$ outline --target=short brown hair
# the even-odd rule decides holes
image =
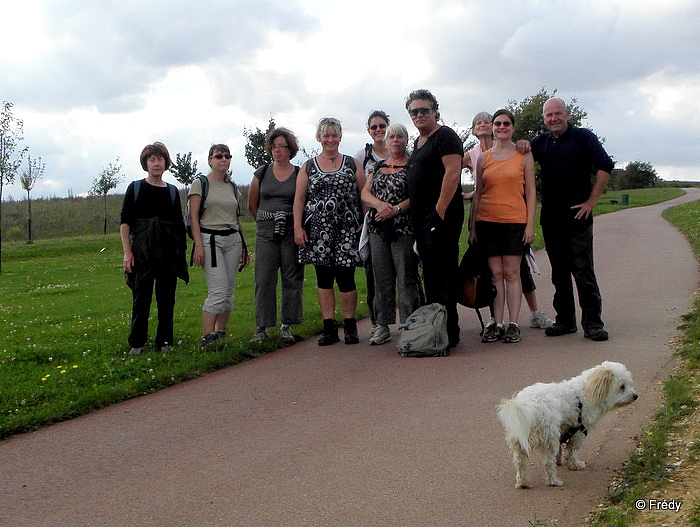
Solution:
[[[212,157],[215,151],[217,151],[222,152],[226,154],[230,154],[230,150],[228,146],[224,144],[212,144],[209,150],[208,157],[208,159]]]
[[[154,155],[163,158],[165,161],[165,169],[168,170],[171,164],[171,159],[167,147],[161,142],[155,142],[148,145],[142,150],[140,157],[140,162],[144,171],[147,171],[147,159]]]
[[[272,147],[275,140],[280,137],[284,137],[287,143],[289,150],[289,155],[290,159],[293,159],[299,151],[298,142],[293,132],[285,127],[278,127],[269,132],[265,140],[264,148],[266,153],[272,156]]]

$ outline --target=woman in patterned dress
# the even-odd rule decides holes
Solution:
[[[396,287],[398,282],[399,313],[400,321],[404,322],[420,305],[420,294],[418,274],[418,259],[412,248],[415,240],[411,216],[407,213],[410,206],[408,195],[407,167],[409,158],[407,152],[408,132],[405,126],[393,122],[387,129],[385,141],[389,150],[389,158],[374,165],[374,173],[368,176],[361,195],[364,204],[370,208],[369,241],[374,278],[377,327],[370,339],[370,344],[375,345],[383,344],[391,340],[389,325],[396,323]]]
[[[322,346],[339,342],[338,327],[335,317],[335,302],[334,281],[338,286],[341,310],[344,318],[344,340],[346,344],[355,344],[359,342],[355,317],[358,297],[354,275],[356,266],[362,265],[358,253],[358,234],[362,225],[362,208],[359,194],[365,183],[364,171],[352,157],[339,153],[338,148],[342,138],[342,125],[336,118],[323,118],[317,123],[316,138],[322,146],[322,152],[305,163],[297,177],[293,216],[295,242],[299,248],[299,261],[304,264],[313,264],[316,272],[319,305],[323,319],[323,333],[318,342]]]

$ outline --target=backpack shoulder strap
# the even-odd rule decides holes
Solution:
[[[265,165],[263,170],[261,170],[258,176],[258,180],[259,184],[262,184],[262,182],[268,170],[270,170],[272,163],[269,163]]]
[[[134,200],[134,202],[136,202],[140,190],[141,184],[143,180],[140,179],[133,182]]]
[[[167,183],[168,188],[169,188],[171,199],[171,203],[173,206],[175,205],[177,189],[173,184]]]
[[[362,166],[364,171],[368,162],[373,159],[373,146],[371,143],[367,143],[365,147],[365,155]]]

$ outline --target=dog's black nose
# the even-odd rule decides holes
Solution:
[[[637,400],[638,398],[638,394],[635,393],[633,399],[633,400]]]

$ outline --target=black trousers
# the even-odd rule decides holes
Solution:
[[[421,221],[414,216],[414,229],[416,237],[416,242],[423,271],[423,278],[426,304],[439,303],[445,306],[447,313],[447,327],[450,343],[455,344],[459,341],[460,331],[456,295],[459,278],[459,241],[463,220],[463,209],[449,211],[443,222],[434,211]]]
[[[581,322],[584,329],[603,328],[603,322],[601,318],[602,308],[602,300],[594,270],[593,251],[593,220],[577,220],[569,218],[541,225],[552,272],[552,280],[555,290],[553,304],[556,315],[556,322],[569,327],[576,327],[575,301],[572,278],[576,285],[580,307],[582,311]]]
[[[157,316],[158,320],[155,340],[155,344],[159,348],[167,344],[172,345],[174,341],[173,323],[177,277],[171,273],[159,273],[151,271],[140,277],[133,289],[133,298],[131,330],[127,341],[131,347],[138,348],[142,347],[146,344],[148,337],[148,325],[154,285],[157,305]]]

